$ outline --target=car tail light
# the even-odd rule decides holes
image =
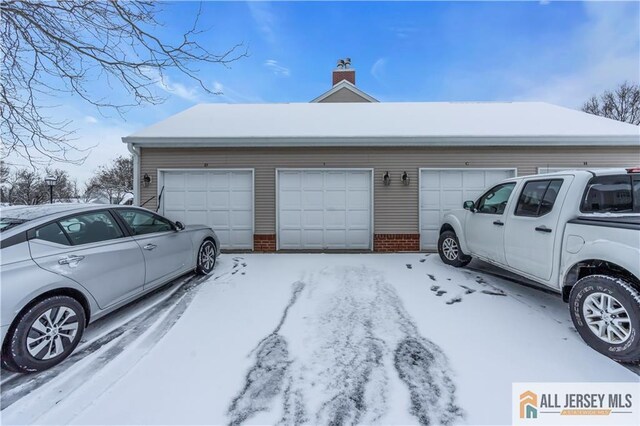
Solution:
[[[640,173],[640,167],[632,167],[634,168],[629,168],[625,170],[629,173]]]

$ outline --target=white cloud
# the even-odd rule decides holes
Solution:
[[[277,60],[269,59],[265,61],[263,65],[270,70],[273,74],[286,77],[290,76],[290,69],[279,64]]]
[[[181,83],[173,82],[168,75],[159,76],[159,77],[156,83],[162,90],[170,94],[175,95],[185,100],[193,102],[199,102],[199,91],[194,87],[188,87]]]
[[[98,123],[98,119],[95,117],[90,115],[86,115],[84,119],[84,122],[88,124],[96,124]]]
[[[523,88],[520,99],[540,100],[576,108],[581,106],[590,96],[615,87],[623,81],[638,82],[640,74],[640,49],[638,37],[637,5],[632,3],[616,3],[612,4],[592,2],[583,4],[588,20],[563,47],[563,51],[580,60],[579,70],[555,75],[545,81],[524,80],[518,84]],[[533,60],[531,66],[536,66]]]
[[[386,67],[387,62],[387,58],[383,57],[377,59],[373,65],[370,71],[372,75],[376,80],[381,81],[384,75]]]
[[[272,7],[268,2],[258,1],[248,1],[247,4],[250,13],[259,30],[270,44],[274,44],[276,40],[275,28],[277,27],[277,19],[275,14],[272,9]]]
[[[265,103],[264,99],[258,96],[248,95],[237,91],[227,85],[225,85],[219,81],[214,81],[213,84],[214,90],[220,94],[213,99],[218,102],[235,103]]]

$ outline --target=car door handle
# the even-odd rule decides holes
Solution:
[[[156,248],[157,246],[154,244],[148,244],[142,247],[146,250],[152,250]]]
[[[492,223],[495,225],[500,226],[504,226],[504,223],[502,221],[498,220],[497,220]]]
[[[79,262],[84,259],[84,256],[75,255],[71,255],[64,258],[59,259],[58,262],[61,265],[66,265],[75,264]]]
[[[535,230],[540,232],[551,233],[552,231],[552,229],[545,227],[547,226],[542,225],[535,228]]]

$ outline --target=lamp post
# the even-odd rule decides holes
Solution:
[[[56,184],[57,182],[57,178],[53,176],[48,176],[46,177],[45,178],[45,183],[49,186],[50,192],[50,202],[52,205],[53,201],[53,188]]]

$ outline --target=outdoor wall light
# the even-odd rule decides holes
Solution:
[[[410,183],[410,179],[406,171],[404,171],[401,177],[401,182],[402,180],[403,185],[408,186]]]
[[[391,182],[391,180],[388,170],[383,176],[383,183],[385,186],[389,186]]]
[[[150,176],[146,173],[145,173],[142,180],[143,181],[143,185],[145,188],[149,186],[152,180]]]

